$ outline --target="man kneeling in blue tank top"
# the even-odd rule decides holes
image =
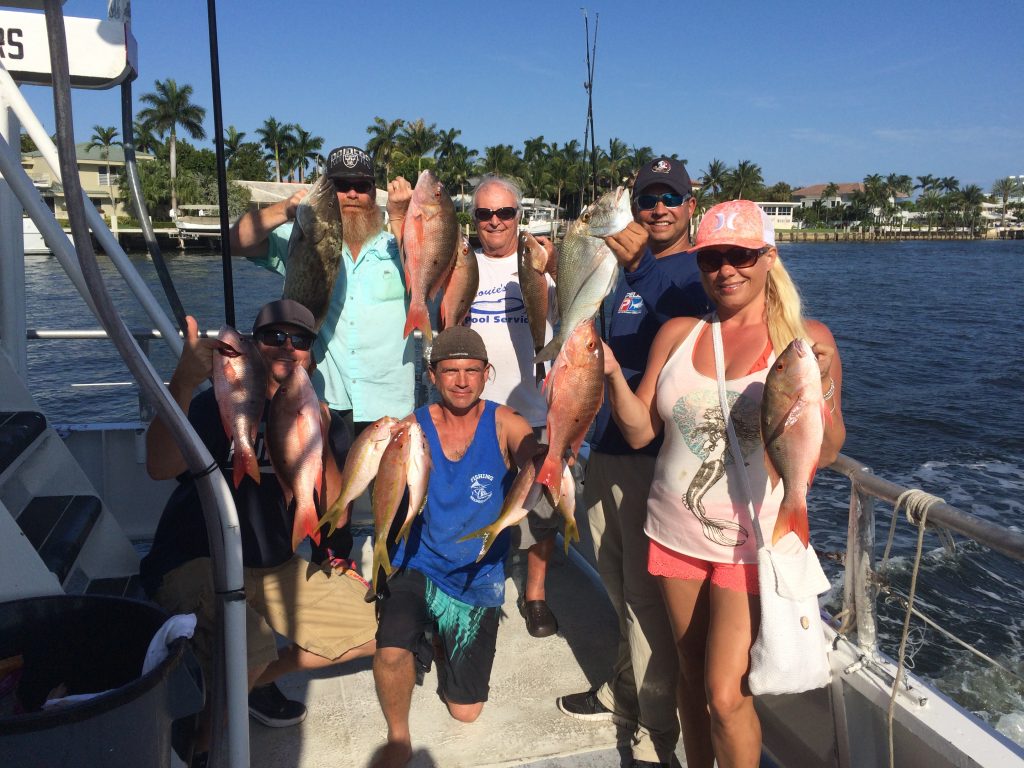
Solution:
[[[430,377],[442,401],[416,410],[406,421],[417,420],[429,443],[432,466],[426,503],[406,542],[400,544],[391,559],[400,570],[388,581],[389,596],[381,601],[373,672],[378,696],[388,727],[388,741],[375,756],[374,768],[406,765],[412,753],[408,719],[417,665],[427,668],[434,657],[433,643],[425,636],[428,629],[439,642],[445,659],[438,664],[439,689],[452,717],[467,724],[477,719],[487,699],[499,619],[504,599],[505,561],[509,546],[509,530],[502,532],[479,564],[480,539],[459,542],[460,538],[495,521],[518,469],[542,451],[527,421],[510,408],[481,398],[489,367],[484,342],[474,330],[454,326],[435,337],[430,356]]]

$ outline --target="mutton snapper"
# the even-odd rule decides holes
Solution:
[[[823,440],[825,419],[831,421],[831,415],[825,404],[821,388],[820,371],[810,343],[798,338],[793,340],[776,360],[766,378],[760,416],[761,433],[765,448],[765,462],[772,488],[776,487],[781,477],[785,490],[772,536],[772,545],[790,531],[794,531],[806,548],[809,540],[806,494],[815,474]]]
[[[560,322],[559,332],[536,356],[535,363],[554,359],[568,336],[579,324],[595,315],[607,295],[611,292],[618,274],[618,262],[609,247],[601,238],[619,233],[632,221],[629,194],[623,187],[605,194],[583,212],[568,228],[559,253],[558,260],[556,289]]]
[[[459,229],[454,207],[447,191],[428,168],[421,173],[414,188],[403,225],[401,244],[408,292],[411,296],[404,333],[405,338],[417,327],[423,332],[427,345],[432,339],[432,332],[426,301],[435,297],[446,279],[454,259],[459,238]]]
[[[587,431],[600,409],[604,392],[604,362],[603,348],[592,317],[583,321],[571,332],[554,363],[544,384],[548,404],[547,429],[549,448],[544,464],[538,474],[537,481],[547,486],[556,505],[562,495],[563,459],[568,449],[573,457],[577,454]]]
[[[549,293],[546,272],[548,264],[548,254],[543,245],[529,232],[524,231],[519,234],[517,253],[517,263],[518,279],[525,307],[534,347],[535,354],[539,353],[544,346],[547,326]],[[543,379],[543,364],[537,364],[537,382]]]
[[[328,535],[334,532],[342,518],[349,519],[352,504],[367,488],[377,474],[381,458],[398,424],[396,419],[388,415],[379,419],[362,431],[353,443],[348,452],[340,481],[341,487],[339,496],[322,518],[320,523],[321,527],[328,525]]]
[[[457,242],[453,264],[445,286],[440,310],[441,316],[441,330],[462,324],[468,315],[479,286],[479,272],[477,258],[467,238],[461,236]]]
[[[316,331],[320,328],[326,316],[337,275],[343,247],[342,224],[338,199],[333,182],[324,175],[315,182],[309,193],[297,206],[294,225],[288,245],[288,257],[282,298],[292,299],[307,307],[314,316]]]
[[[388,577],[393,572],[388,545],[388,537],[406,490],[409,489],[409,501],[406,519],[400,533],[406,534],[411,521],[421,510],[425,501],[429,476],[429,452],[426,448],[426,439],[419,424],[412,422],[399,425],[382,455],[372,494],[372,506],[375,528],[375,539],[373,551],[372,578],[374,592],[379,594],[378,581],[381,568]]]
[[[238,488],[244,476],[249,475],[256,483],[260,483],[260,472],[254,446],[266,399],[267,385],[267,369],[263,358],[255,343],[244,338],[232,327],[225,325],[220,330],[218,337],[220,344],[213,359],[213,372],[214,392],[225,433],[234,442],[233,473],[234,488]]]
[[[271,402],[267,428],[267,443],[272,465],[285,495],[286,504],[290,507],[294,504],[292,546],[294,551],[307,535],[316,543],[320,541],[318,505],[322,506],[324,490],[324,452],[325,434],[321,406],[305,369],[297,365],[278,388]]]

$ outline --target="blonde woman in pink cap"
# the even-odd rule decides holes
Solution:
[[[754,202],[736,199],[710,208],[699,225],[694,248],[704,287],[717,311],[703,318],[679,317],[665,323],[654,340],[644,377],[634,395],[607,347],[605,369],[614,416],[629,444],[638,449],[665,431],[649,499],[645,531],[650,540],[648,568],[661,585],[680,659],[678,704],[688,767],[757,766],[761,751],[761,730],[747,682],[750,649],[758,630],[760,616],[756,547],[744,492],[732,463],[719,395],[713,336],[714,324],[720,329],[723,351],[725,389],[763,531],[773,531],[783,491],[781,482],[773,489],[765,468],[759,425],[760,404],[766,376],[777,356],[797,337],[811,340],[832,422],[826,425],[817,466],[831,465],[846,438],[841,409],[842,366],[832,333],[824,324],[802,317],[799,295],[778,255],[771,222]]]

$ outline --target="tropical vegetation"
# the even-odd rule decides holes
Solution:
[[[501,143],[474,149],[461,142],[461,130],[414,118],[376,116],[366,129],[365,150],[375,158],[378,188],[399,174],[413,181],[423,169],[431,168],[455,195],[466,196],[476,179],[489,172],[516,179],[526,196],[552,201],[570,217],[604,191],[628,182],[641,166],[656,156],[651,147],[637,146],[615,136],[590,153],[575,139],[560,143],[539,135],[524,139],[521,144]],[[1002,203],[1003,218],[1020,216],[1023,181],[1009,177],[996,180],[988,196],[977,184],[962,186],[956,177],[873,173],[864,177],[853,194],[840,196],[838,182],[827,182],[818,201],[794,214],[807,227],[905,227],[909,219],[925,229],[979,228],[983,201]],[[156,163],[141,163],[140,176],[149,207],[178,205],[216,203],[216,165],[213,151],[197,148],[179,135],[179,130],[194,140],[204,140],[206,109],[192,102],[193,87],[168,78],[140,97],[143,106],[133,126],[136,149],[156,155]],[[323,171],[326,142],[298,124],[270,116],[250,131],[229,125],[223,133],[228,178],[261,181],[311,182]],[[759,163],[741,158],[734,165],[715,157],[703,168],[690,167],[698,213],[723,200],[742,197],[770,202],[791,202],[794,188],[783,180],[767,186]],[[105,152],[117,141],[117,129],[96,125],[90,143]],[[239,192],[230,207],[245,206]]]

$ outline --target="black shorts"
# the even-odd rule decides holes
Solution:
[[[389,596],[379,603],[379,623],[376,636],[378,647],[396,647],[411,651],[421,668],[428,671],[434,656],[434,646],[426,634],[429,630],[440,642],[446,663],[438,665],[440,688],[446,702],[457,704],[472,704],[488,701],[489,680],[495,654],[498,624],[502,609],[498,607],[479,607],[464,603],[442,592],[422,572],[408,569],[397,573],[388,581]]]

